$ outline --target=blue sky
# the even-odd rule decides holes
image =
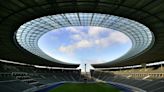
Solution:
[[[121,32],[106,28],[90,26],[84,26],[86,27],[80,26],[76,26],[78,27],[67,27],[54,30],[48,32],[41,37],[38,42],[38,45],[41,50],[50,56],[54,58],[63,62],[78,64],[82,64],[83,65],[79,67],[84,67],[85,62],[88,65],[88,68],[91,68],[91,66],[89,66],[89,64],[96,64],[103,63],[114,60],[125,54],[131,47],[132,45],[131,41],[125,34],[121,33]]]

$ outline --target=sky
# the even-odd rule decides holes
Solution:
[[[96,64],[109,62],[116,59],[120,57],[129,51],[132,45],[131,40],[126,35],[121,32],[107,28],[91,26],[74,26],[72,27],[66,27],[53,30],[48,32],[41,37],[38,42],[38,45],[41,50],[48,55],[54,58],[63,62],[77,64],[81,64],[79,68],[83,70],[81,71],[84,71],[84,65],[87,64],[87,71],[90,71],[88,70],[94,68],[89,65],[92,64]]]

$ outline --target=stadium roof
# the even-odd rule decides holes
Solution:
[[[32,54],[21,47],[19,46],[14,37],[15,34],[17,30],[20,26],[28,21],[41,17],[45,16],[58,14],[65,13],[75,13],[79,12],[90,13],[97,13],[108,14],[122,17],[137,21],[138,22],[145,25],[146,26],[153,32],[155,39],[154,45],[147,51],[133,58],[127,60],[123,60],[119,62],[113,62],[111,63],[94,65],[94,67],[100,67],[121,66],[139,64],[158,61],[162,61],[164,59],[163,55],[164,55],[164,15],[164,1],[162,0],[139,0],[141,1],[135,0],[2,0],[4,1],[0,1],[0,35],[0,58],[2,59],[9,60],[26,63],[32,64],[45,65],[53,66],[70,67],[77,67],[78,65],[65,64],[61,64],[56,62],[52,62]]]

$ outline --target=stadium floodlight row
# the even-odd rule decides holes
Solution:
[[[21,63],[13,61],[5,60],[0,59],[0,63],[13,64],[18,65],[29,66],[27,65],[33,66],[37,68],[50,69],[57,69],[70,70],[80,70],[76,68],[70,68],[60,67],[56,67],[44,66],[36,65],[32,65],[25,63]]]
[[[103,68],[96,68],[94,69],[99,70],[112,69],[117,69],[115,70],[122,69],[126,69],[130,68],[128,69],[136,68],[140,68],[144,67],[144,66],[140,65],[134,65],[130,66],[117,67]],[[146,64],[145,63],[145,67],[153,66],[158,65],[163,65],[164,63],[164,61],[159,61],[161,62],[150,63]]]

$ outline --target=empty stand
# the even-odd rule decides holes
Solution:
[[[28,66],[16,65],[12,64],[0,63],[1,68],[0,75],[0,84],[1,92],[21,92],[28,89],[43,87],[45,85],[52,83],[64,81],[68,81],[75,82],[80,81],[81,75],[81,70],[75,70],[57,69],[47,69],[37,68],[32,66]]]
[[[109,70],[105,71],[91,70],[91,76],[95,78],[96,79],[102,80],[108,82],[114,82],[128,85],[139,88],[145,90],[149,92],[162,92],[164,90],[164,86],[163,71],[161,68],[162,67],[159,67],[155,69],[153,68],[155,67],[148,67],[150,68],[142,69],[144,68],[134,69],[117,70],[111,70],[111,71]],[[154,75],[150,77],[144,79],[145,75],[146,76],[152,74]]]

